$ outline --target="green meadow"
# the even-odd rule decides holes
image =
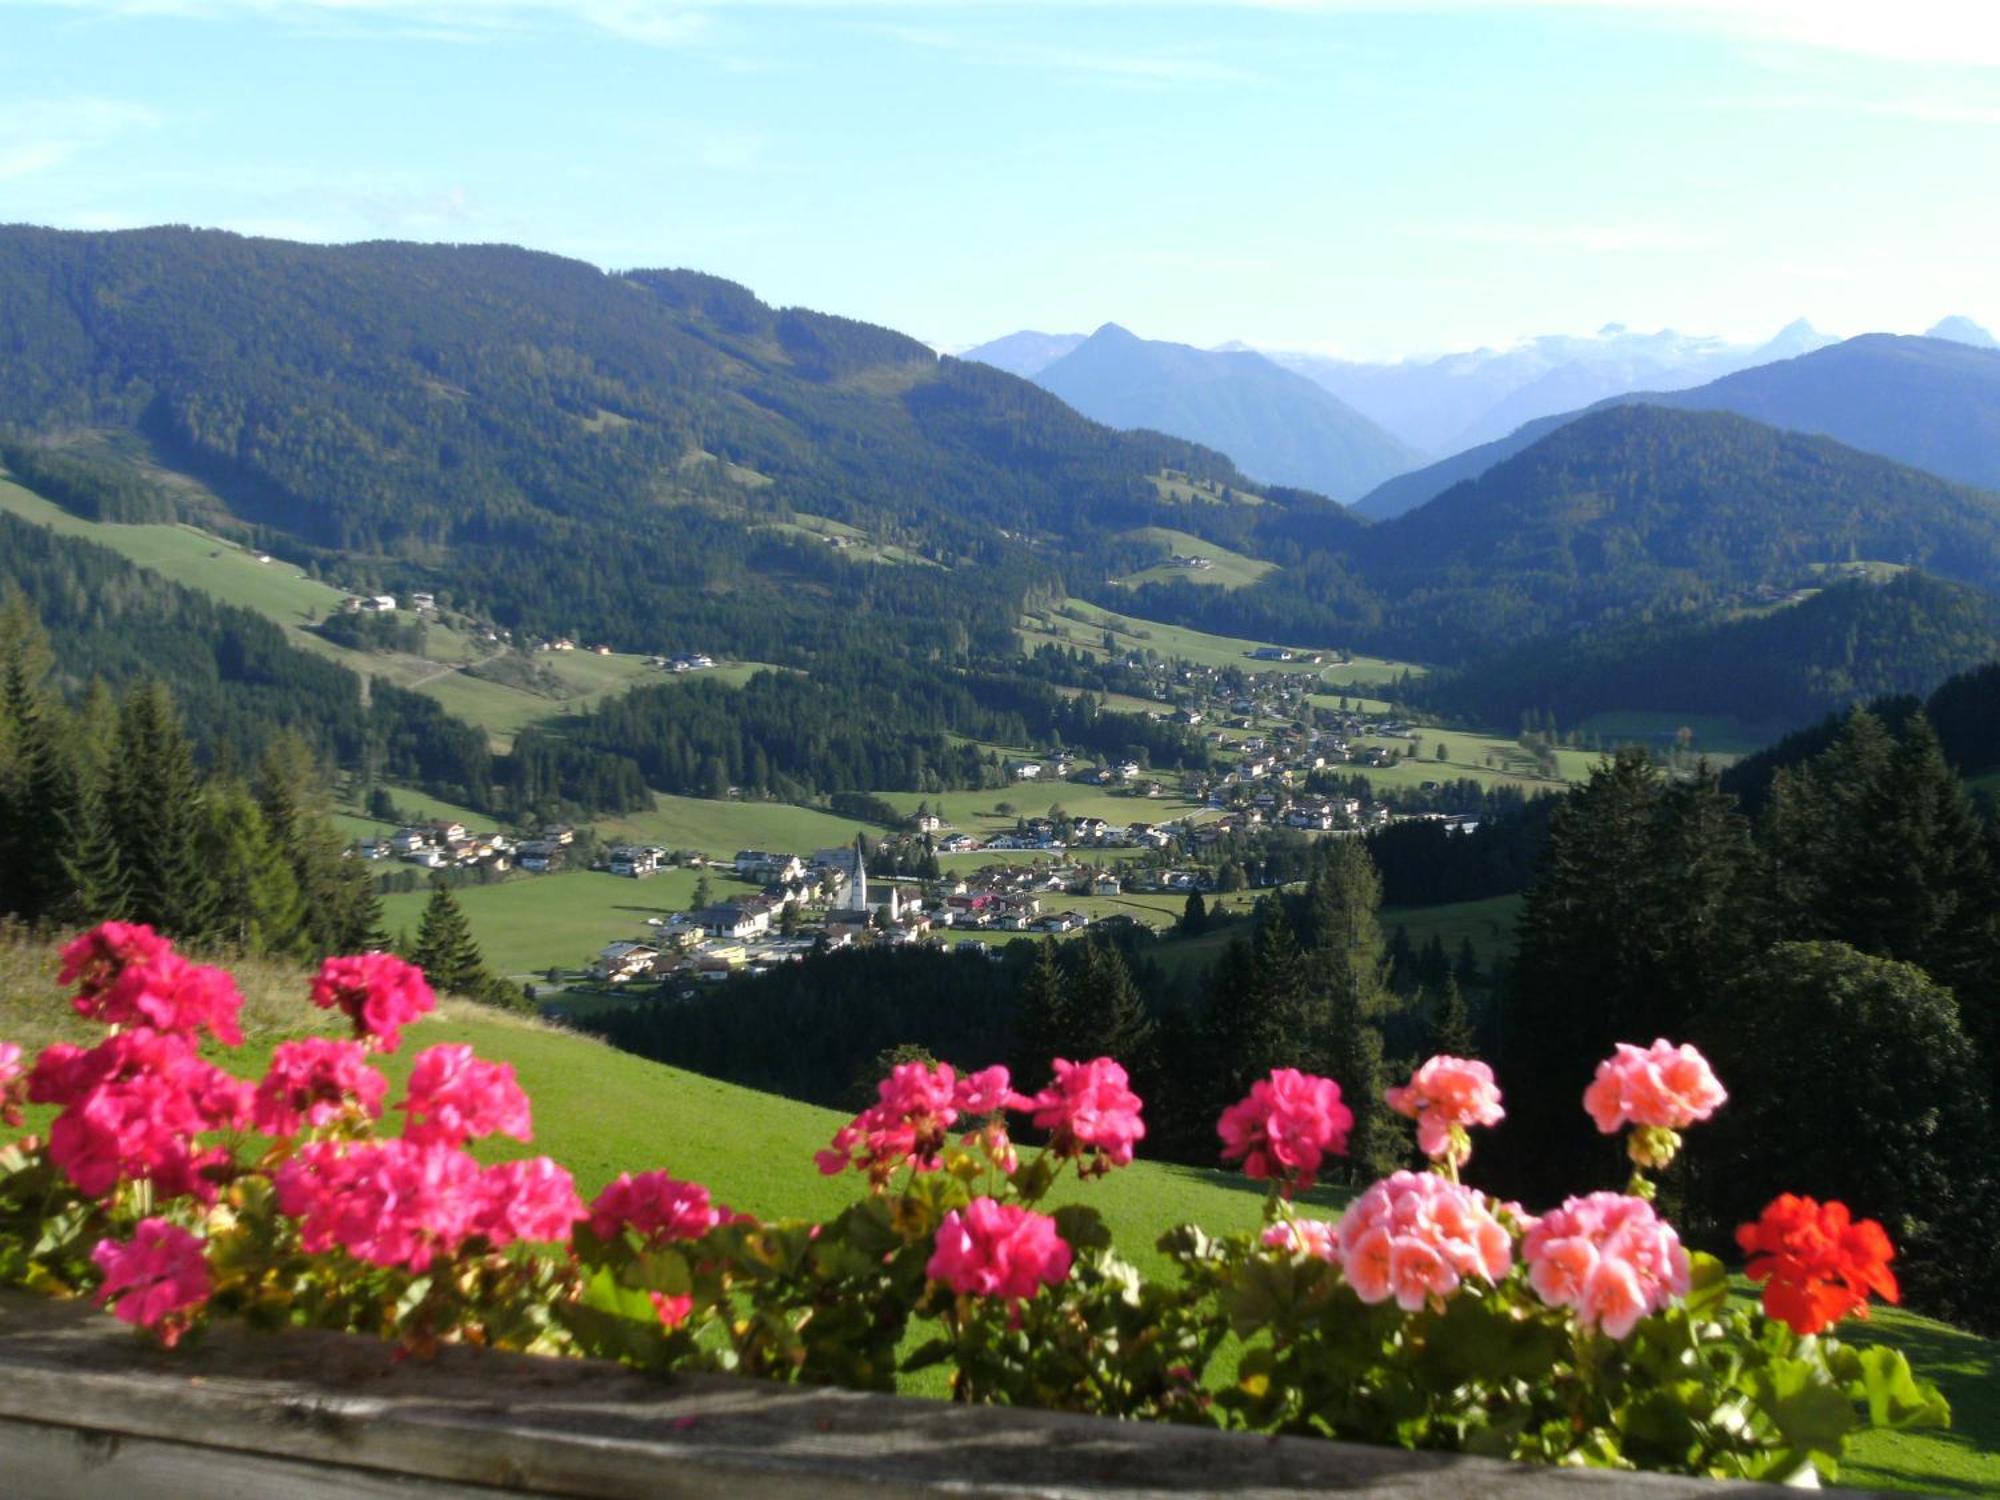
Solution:
[[[1168,548],[1173,555],[1206,557],[1212,564],[1210,568],[1196,569],[1163,562],[1116,579],[1121,586],[1134,587],[1153,582],[1187,581],[1199,585],[1233,589],[1250,585],[1277,569],[1275,564],[1251,558],[1188,533],[1159,527],[1146,527],[1122,534],[1127,539],[1159,544]]]

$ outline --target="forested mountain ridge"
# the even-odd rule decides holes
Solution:
[[[1460,665],[1510,645],[1658,617],[1694,617],[1765,601],[1812,582],[1817,565],[1865,560],[1908,565],[1989,591],[2000,589],[2000,499],[1820,438],[1783,432],[1731,414],[1619,404],[1588,414],[1417,511],[1359,532],[1338,556],[1323,555],[1214,600],[1159,600],[1157,607],[1201,608],[1206,627],[1243,635],[1286,635],[1286,621],[1310,621],[1320,632],[1416,660]],[[1153,602],[1143,590],[1132,608],[1144,614]]]
[[[1656,618],[1563,640],[1536,641],[1412,683],[1412,692],[1429,708],[1482,723],[1511,724],[1526,714],[1549,715],[1561,726],[1574,726],[1596,714],[1637,709],[1726,716],[1748,725],[1785,726],[1805,723],[1819,715],[1888,696],[1926,692],[1956,674],[2000,656],[2000,597],[1912,571],[1886,582],[1842,581],[1795,603],[1720,619],[1705,614]]]
[[[1381,521],[1419,507],[1465,479],[1475,478],[1585,413],[1620,404],[1648,404],[1694,410],[1729,411],[1778,428],[1832,437],[1844,444],[1966,484],[2000,489],[2000,351],[1938,335],[1919,337],[1866,334],[1792,358],[1758,365],[1689,389],[1617,395],[1587,408],[1534,419],[1504,436],[1388,480],[1355,503],[1357,513]]]
[[[1007,646],[1022,595],[1124,568],[1116,533],[1162,523],[1237,545],[1256,527],[1330,505],[1186,506],[1163,496],[1152,477],[1165,469],[1255,492],[1222,457],[1180,440],[1102,429],[1030,384],[854,321],[765,305],[733,283],[687,271],[605,274],[581,263],[503,246],[303,245],[180,228],[90,235],[17,227],[0,234],[0,427],[42,437],[104,427],[140,432],[165,462],[199,476],[240,516],[305,556],[375,558],[504,624],[543,634],[587,632],[639,650],[693,642],[769,659],[806,659],[835,640],[936,628],[957,648]],[[858,563],[782,527],[800,511],[856,525],[959,573]]]

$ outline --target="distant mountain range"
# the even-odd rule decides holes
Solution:
[[[1087,334],[1053,334],[1023,330],[964,351],[959,357],[991,365],[1023,378],[1031,379],[1083,343]]]
[[[1833,437],[1843,443],[1963,483],[2000,490],[2000,349],[1976,346],[1972,339],[1868,334],[1791,359],[1744,370],[1690,390],[1625,394],[1603,404],[1638,402],[1696,410],[1732,411],[1775,427]],[[1390,480],[1356,503],[1357,512],[1380,521],[1413,510],[1531,446],[1580,415],[1570,412],[1531,421],[1506,436]],[[1983,332],[1966,319],[1951,319],[1964,335]]]
[[[1731,372],[1821,348],[1835,340],[1799,319],[1764,343],[1739,345],[1670,331],[1639,333],[1613,323],[1593,337],[1542,336],[1505,349],[1488,349],[1384,363],[1350,361],[1297,352],[1271,352],[1271,359],[1310,378],[1421,451],[1449,453],[1501,437],[1536,417],[1576,409],[1634,390],[1664,390],[1699,385]]]
[[[1963,315],[1952,315],[1941,320],[1927,331],[1926,337],[1952,341],[1987,349],[2000,348],[2000,344],[1987,329]]]
[[[1346,503],[1420,462],[1419,454],[1309,380],[1249,351],[1208,351],[1181,344],[1143,339],[1112,323],[1085,338],[1022,332],[968,352],[967,357],[1019,372],[1090,418],[1116,428],[1152,430],[1198,442],[1229,455],[1245,474],[1259,481],[1313,491]]]

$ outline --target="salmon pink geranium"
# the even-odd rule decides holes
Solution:
[[[22,1064],[23,1050],[18,1044],[0,1042],[0,1123],[12,1127],[19,1127],[23,1120],[23,1106],[26,1094],[26,1072]]]
[[[1629,1125],[1635,1127],[1627,1152],[1639,1169],[1663,1169],[1671,1163],[1681,1144],[1678,1132],[1711,1116],[1729,1097],[1704,1057],[1696,1048],[1659,1039],[1649,1048],[1619,1042],[1613,1056],[1600,1064],[1582,1102],[1601,1133],[1612,1134]]]
[[[1459,1168],[1471,1157],[1470,1127],[1497,1125],[1504,1117],[1500,1093],[1490,1067],[1484,1062],[1437,1054],[1415,1069],[1407,1086],[1388,1088],[1384,1098],[1391,1109],[1417,1122],[1418,1146],[1426,1156]]]
[[[1363,1302],[1374,1304],[1393,1298],[1404,1311],[1416,1311],[1433,1301],[1450,1299],[1468,1277],[1494,1284],[1506,1276],[1513,1263],[1512,1238],[1480,1193],[1431,1172],[1400,1171],[1372,1185],[1350,1205],[1337,1224],[1338,1257],[1346,1280]]]
[[[1580,1326],[1623,1340],[1643,1317],[1664,1308],[1672,1298],[1688,1294],[1692,1266],[1676,1232],[1641,1197],[1605,1192],[1571,1198],[1528,1228],[1522,1245],[1532,1288],[1547,1305],[1571,1309]]]

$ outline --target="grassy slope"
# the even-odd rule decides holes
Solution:
[[[585,969],[607,943],[623,939],[643,939],[649,931],[644,918],[687,910],[702,872],[671,868],[641,881],[588,870],[524,877],[488,886],[469,886],[455,892],[486,962],[497,972],[516,979],[532,979],[550,968]],[[385,930],[415,932],[431,892],[424,886],[415,891],[382,897]],[[710,877],[716,900],[754,890],[719,873]]]
[[[221,601],[261,613],[283,628],[292,643],[363,674],[382,676],[435,698],[450,711],[482,726],[503,749],[522,727],[587,707],[609,693],[660,675],[639,656],[580,652],[538,657],[562,682],[562,696],[547,697],[470,676],[458,669],[480,655],[473,642],[442,625],[431,624],[424,656],[363,653],[336,646],[305,628],[308,621],[338,610],[343,592],[305,576],[283,559],[259,564],[255,552],[191,526],[178,524],[117,525],[84,520],[7,479],[0,479],[0,508],[64,534],[109,547],[136,564]]]
[[[537,1137],[531,1147],[502,1141],[493,1156],[546,1152],[567,1166],[590,1194],[621,1171],[660,1167],[709,1185],[724,1202],[764,1216],[822,1217],[850,1201],[852,1180],[820,1178],[810,1160],[842,1121],[835,1113],[628,1057],[588,1038],[454,1003],[411,1030],[402,1051],[387,1063],[400,1082],[418,1050],[442,1042],[469,1042],[484,1056],[511,1061],[535,1104]],[[1967,1496],[2000,1493],[2000,1345],[1888,1309],[1871,1328],[1906,1349],[1922,1372],[1943,1383],[1958,1415],[1953,1433],[1875,1436],[1860,1444],[1845,1478],[1856,1482]],[[1262,1195],[1236,1175],[1143,1162],[1087,1187],[1066,1183],[1057,1199],[1089,1201],[1103,1213],[1122,1249],[1150,1275],[1167,1270],[1152,1244],[1163,1229],[1191,1219],[1218,1233],[1256,1225]],[[53,997],[51,949],[0,947],[0,1035],[34,1044],[82,1032]],[[270,965],[240,965],[251,1043],[230,1065],[245,1076],[255,1072],[278,1036],[325,1027],[328,1018],[303,1006],[301,977]]]
[[[1250,585],[1277,569],[1275,564],[1254,559],[1188,533],[1159,527],[1144,527],[1123,535],[1132,539],[1158,543],[1168,547],[1174,555],[1206,557],[1214,564],[1210,569],[1196,570],[1163,563],[1127,575],[1115,581],[1124,586],[1137,586],[1153,582],[1187,581],[1195,584],[1233,589]]]
[[[751,801],[731,802],[658,794],[655,810],[598,821],[599,832],[609,839],[630,839],[677,849],[694,849],[727,858],[743,847],[790,851],[809,856],[814,849],[851,844],[858,830],[875,835],[882,830],[813,809],[784,804]]]

